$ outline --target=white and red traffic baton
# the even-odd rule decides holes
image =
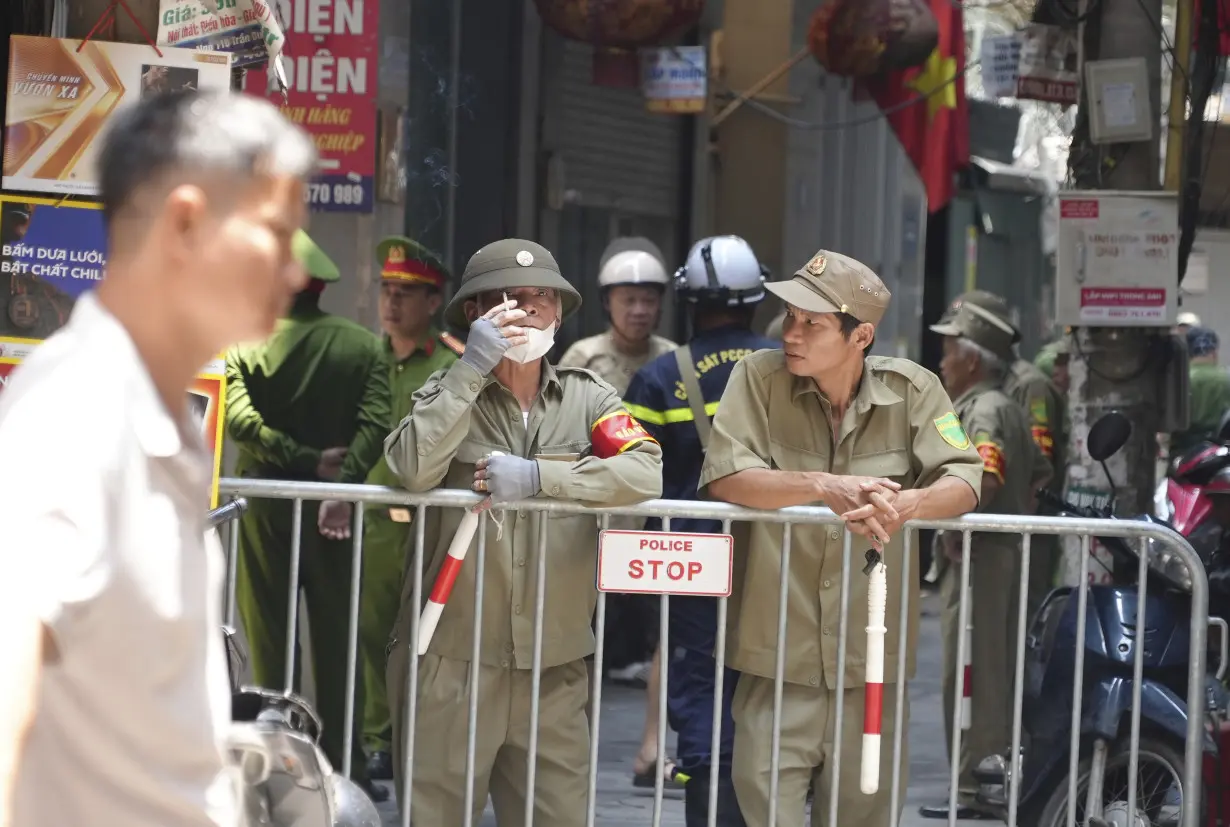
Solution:
[[[875,550],[867,550],[866,555],[867,565],[863,571],[869,575],[867,642],[866,653],[863,742],[860,783],[861,792],[869,796],[878,792],[880,768],[883,698],[885,622],[887,593],[886,570],[881,554]]]
[[[967,731],[971,728],[972,720],[972,648],[973,614],[971,601],[967,610],[967,622],[962,632],[964,639],[963,688],[960,711],[960,726],[963,731]],[[972,592],[968,587],[962,599],[972,601]]]
[[[467,510],[455,533],[448,549],[446,558],[435,580],[427,602],[420,616],[417,651],[420,657],[426,653],[468,551],[479,526],[480,515],[471,510]],[[501,452],[492,452],[491,456],[503,455]]]

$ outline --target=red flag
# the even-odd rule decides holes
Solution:
[[[926,189],[929,211],[933,212],[945,206],[952,197],[955,187],[955,173],[969,163],[969,117],[964,78],[966,66],[963,15],[960,4],[949,0],[929,0],[938,25],[938,46],[923,65],[899,72],[891,72],[866,84],[872,97],[884,112],[902,147],[917,170]]]

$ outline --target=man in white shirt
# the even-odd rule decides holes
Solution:
[[[0,576],[22,600],[0,600],[0,770],[16,775],[0,778],[0,824],[34,827],[92,824],[137,827],[209,827],[236,824],[234,792],[223,765],[231,705],[219,616],[224,559],[215,537],[204,537],[210,478],[208,454],[188,415],[187,388],[201,367],[235,341],[264,338],[307,279],[291,255],[291,239],[304,220],[304,180],[316,167],[311,139],[254,96],[187,93],[152,96],[115,116],[97,164],[110,250],[106,277],[95,293],[80,298],[67,325],[34,351],[0,394],[0,558],[8,567]]]

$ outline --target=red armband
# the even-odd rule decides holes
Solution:
[[[1049,428],[1035,425],[1031,429],[1031,437],[1046,458],[1050,459],[1053,455],[1053,444],[1054,440]]]
[[[975,441],[975,446],[983,462],[984,473],[994,474],[1002,484],[1004,481],[1005,461],[1001,450],[997,444],[989,440]]]
[[[634,445],[643,442],[656,442],[638,421],[626,411],[618,411],[603,416],[594,423],[591,429],[592,455],[600,459],[606,459],[619,455]]]

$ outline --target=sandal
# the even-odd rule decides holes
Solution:
[[[665,758],[665,768],[663,772],[664,789],[683,789],[684,780],[678,777],[678,768],[672,758]],[[657,776],[655,771],[656,767],[652,766],[641,772],[633,771],[633,787],[653,789],[656,785]]]

